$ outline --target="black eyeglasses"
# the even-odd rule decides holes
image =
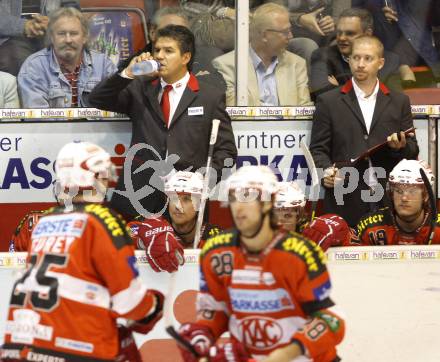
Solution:
[[[270,29],[266,29],[266,31],[269,31],[279,33],[284,35],[285,36],[289,36],[289,34],[293,34],[292,33],[291,29],[284,30]]]

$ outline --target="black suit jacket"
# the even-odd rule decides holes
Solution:
[[[117,74],[100,83],[90,94],[90,103],[97,108],[127,114],[132,122],[132,136],[131,145],[148,144],[148,148],[144,148],[137,152],[131,167],[134,190],[138,190],[149,183],[156,189],[160,180],[158,176],[165,176],[173,167],[177,170],[189,169],[193,171],[206,166],[212,120],[217,118],[221,121],[212,159],[212,167],[218,171],[219,178],[226,159],[231,159],[229,167],[235,163],[237,152],[230,119],[225,109],[225,95],[205,82],[199,81],[191,74],[190,79],[175,112],[169,130],[165,124],[161,108],[158,99],[158,95],[161,88],[159,80],[146,77],[140,77],[133,80],[127,79]],[[146,197],[141,203],[148,212],[156,212],[161,210],[165,202],[164,193],[147,187],[144,192]],[[127,198],[117,194],[113,196],[111,203],[113,207],[123,214],[130,216],[138,214]],[[167,155],[178,155],[178,160],[173,164],[159,163],[155,161],[166,160]],[[121,176],[116,190],[125,190],[123,177]],[[133,173],[141,164],[148,168],[141,172]],[[152,167],[160,168],[160,172],[154,173]]]
[[[372,123],[368,133],[361,110],[351,80],[343,86],[325,93],[318,97],[312,130],[310,149],[317,168],[326,169],[335,163],[347,161],[357,157],[370,148],[385,141],[390,134],[414,127],[413,123],[409,99],[406,95],[397,92],[391,91],[381,83],[377,97]],[[356,164],[356,169],[359,173],[359,181],[353,191],[343,196],[344,206],[337,205],[334,191],[337,189],[326,189],[324,201],[324,211],[339,214],[346,219],[351,226],[355,226],[360,217],[370,210],[370,206],[361,200],[361,190],[369,190],[364,179],[364,172],[370,166],[367,159]],[[416,137],[408,137],[406,146],[400,150],[396,151],[386,146],[371,156],[371,162],[374,167],[382,167],[385,171],[384,177],[377,177],[383,188],[389,173],[396,164],[404,158],[415,159],[419,152]]]
[[[328,82],[328,76],[333,75],[337,80],[340,85],[345,84],[352,76],[349,64],[342,57],[342,56],[336,44],[325,48],[316,49],[312,54],[311,59],[311,71],[310,84],[313,96],[315,97],[331,89],[338,88]],[[394,53],[385,50],[384,55],[385,62],[383,67],[379,70],[378,77],[381,82],[385,83],[388,88],[399,91],[402,90],[402,86],[399,73],[400,58]]]

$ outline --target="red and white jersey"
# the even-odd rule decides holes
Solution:
[[[361,218],[357,226],[357,233],[362,245],[420,245],[427,244],[428,236],[430,232],[431,215],[427,214],[423,225],[415,231],[410,233],[405,232],[396,225],[395,219],[390,209],[387,207],[374,212],[370,213]],[[439,214],[435,225],[434,236],[430,244],[440,244],[440,214]]]
[[[128,235],[125,223],[121,217],[110,209],[100,204],[78,204],[73,211],[68,212],[63,208],[55,208],[40,218],[32,233],[28,257],[28,268],[22,277],[17,280],[13,288],[5,331],[5,343],[0,357],[7,359],[21,357],[30,360],[77,361],[103,361],[114,360],[118,353],[119,347],[116,318],[120,317],[135,320],[141,320],[154,308],[155,298],[142,282],[137,269],[133,243]],[[34,359],[36,354],[47,359]]]
[[[47,210],[40,210],[38,211],[32,211],[24,216],[20,221],[11,239],[9,247],[9,252],[23,252],[27,251],[30,244],[32,231],[39,219]]]
[[[320,313],[330,318],[335,331],[330,333],[320,329],[324,323],[320,321],[315,330],[307,331],[311,336],[305,347],[314,350],[309,356],[298,357],[295,361],[311,361],[313,355],[314,361],[329,362],[337,359],[335,346],[343,335],[343,321],[327,309],[335,305],[330,298],[331,284],[325,264],[325,255],[319,246],[298,234],[279,231],[266,249],[259,254],[250,254],[241,246],[236,230],[221,233],[207,241],[201,253],[201,270],[200,291],[197,303],[198,319],[197,323],[208,326],[216,338],[228,330],[233,338],[238,339],[257,360],[262,359],[277,348],[290,344],[292,339],[305,340],[308,336],[298,337],[306,324]]]

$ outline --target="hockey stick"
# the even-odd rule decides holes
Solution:
[[[187,350],[195,356],[193,357],[199,358],[200,356],[192,344],[180,336],[181,335],[176,331],[172,325],[166,327],[166,332],[182,347]]]
[[[214,119],[212,123],[211,133],[210,137],[206,170],[204,178],[203,187],[199,208],[193,247],[196,248],[200,239],[204,213],[205,205],[208,198],[208,191],[210,172],[212,157],[215,143],[216,143],[220,120]],[[197,358],[199,357],[198,353],[190,343],[181,337],[175,329],[172,317],[173,311],[173,299],[176,282],[176,272],[171,274],[168,289],[167,299],[165,299],[164,310],[164,318],[166,326],[165,331],[180,344],[184,348],[193,354]]]
[[[205,175],[204,178],[203,187],[197,219],[195,235],[193,244],[193,248],[196,249],[198,244],[200,240],[204,214],[205,206],[206,202],[208,198],[208,193],[209,181],[211,170],[211,164],[214,147],[217,137],[220,120],[216,119],[212,120],[212,125],[210,139],[208,152],[208,156]]]
[[[318,173],[316,168],[315,163],[309,149],[303,140],[301,140],[300,145],[301,150],[302,150],[306,160],[307,166],[309,170],[311,177],[311,185],[309,195],[309,200],[311,200],[311,222],[315,217],[316,210],[317,204],[319,197],[319,193],[320,189]]]
[[[422,168],[420,168],[420,173],[428,193],[431,211],[431,218],[430,229],[428,235],[428,237],[425,243],[426,244],[431,245],[435,232],[435,228],[437,220],[437,211],[436,202],[433,191],[432,187],[428,179],[426,174]]]

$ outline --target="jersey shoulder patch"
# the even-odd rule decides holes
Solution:
[[[214,236],[207,239],[201,251],[201,258],[206,254],[212,250],[228,246],[236,245],[237,241],[237,232],[234,230],[227,230],[221,232]]]
[[[326,256],[322,249],[314,242],[295,232],[289,232],[275,244],[274,249],[284,251],[293,255],[301,259],[305,263],[307,270],[310,279],[314,279],[323,273],[326,269]]]
[[[217,226],[212,224],[207,223],[205,226],[202,237],[202,239],[206,240],[213,237],[217,235],[221,232],[221,229]]]
[[[14,233],[15,236],[18,236],[22,228],[23,228],[26,224],[30,231],[34,227],[38,218],[49,211],[50,210],[35,210],[37,211],[32,211],[26,214],[20,221]]]
[[[125,221],[120,214],[105,206],[101,204],[86,204],[82,206],[82,211],[90,215],[96,219],[104,228],[112,240],[116,248],[119,249],[128,244],[129,245],[133,244],[133,242],[129,235],[127,226]]]
[[[385,207],[373,212],[367,214],[362,217],[359,221],[357,225],[357,234],[360,238],[364,231],[369,228],[383,225],[392,223],[390,211],[389,207]]]

